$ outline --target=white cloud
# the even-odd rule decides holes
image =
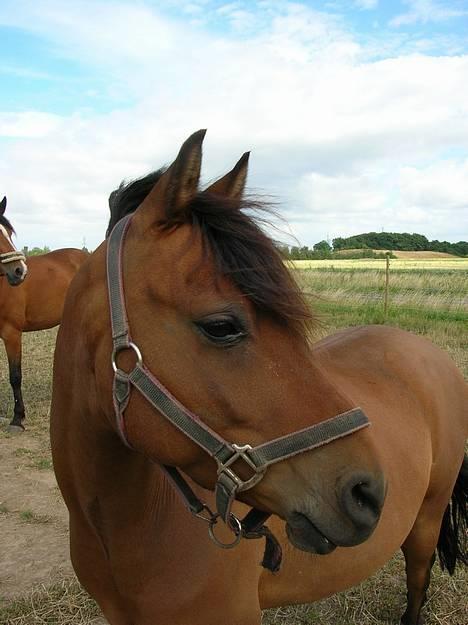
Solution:
[[[390,21],[391,25],[396,27],[418,23],[441,22],[466,15],[468,15],[468,10],[465,8],[458,8],[444,2],[439,2],[435,0],[406,0],[405,4],[409,7],[408,11],[397,16]]]
[[[401,201],[402,205],[423,207],[431,217],[449,218],[464,221],[468,221],[468,160],[458,161],[449,160],[431,165],[423,169],[419,169],[415,167],[403,167],[400,172],[399,181]]]
[[[0,137],[21,138],[40,138],[44,137],[60,126],[63,120],[57,115],[32,111],[20,113],[12,112],[4,112],[0,111]]]
[[[0,9],[0,20],[34,32],[67,57],[86,61],[107,75],[115,90],[132,96],[133,105],[104,115],[90,112],[60,117],[32,111],[20,114],[0,113],[0,131],[12,138],[2,146],[0,169],[0,193],[9,195],[9,213],[23,245],[80,246],[84,236],[91,248],[101,241],[107,222],[107,195],[123,179],[139,176],[171,160],[185,137],[197,128],[208,127],[203,174],[206,181],[226,171],[245,150],[252,149],[250,185],[278,195],[299,239],[310,245],[323,238],[385,228],[395,230],[412,227],[433,238],[467,239],[466,221],[463,231],[459,196],[465,192],[460,177],[467,158],[468,132],[468,56],[431,56],[408,54],[375,61],[348,31],[341,20],[294,3],[275,11],[273,3],[267,3],[270,16],[257,33],[225,36],[167,18],[145,4],[102,3],[82,0],[65,4],[54,2],[12,4],[4,0]],[[432,188],[424,190],[424,178],[431,177]],[[444,159],[445,153],[459,152],[459,158]],[[426,201],[430,197],[441,199],[436,205]]]

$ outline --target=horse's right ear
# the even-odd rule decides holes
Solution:
[[[3,215],[5,211],[7,204],[7,199],[5,195],[0,203],[0,215]]]
[[[184,221],[184,214],[186,206],[197,193],[200,175],[202,155],[202,145],[206,130],[199,130],[191,135],[183,144],[176,159],[161,177],[143,202],[142,207],[143,211],[151,211],[158,221]]]

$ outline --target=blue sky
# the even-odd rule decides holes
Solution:
[[[226,171],[244,150],[252,150],[249,185],[253,190],[275,195],[294,235],[304,244],[370,230],[422,232],[431,238],[455,240],[468,239],[468,0],[407,0],[400,2],[368,0],[317,2],[170,0],[166,2],[86,0],[1,0],[0,5],[0,196],[8,195],[8,214],[18,231],[18,245],[81,246],[84,238],[90,248],[101,242],[107,221],[107,195],[122,179],[141,175],[171,160],[187,134],[201,127],[208,127],[203,177],[207,181]]]

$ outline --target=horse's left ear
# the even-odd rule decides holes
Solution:
[[[250,152],[245,152],[231,171],[208,187],[205,191],[211,193],[222,195],[234,200],[240,200],[244,192],[246,183],[248,168],[248,164]]]
[[[3,215],[5,211],[7,204],[7,199],[5,195],[0,203],[0,215]]]
[[[172,220],[177,221],[184,221],[184,214],[185,208],[189,202],[197,194],[200,175],[202,155],[202,143],[207,130],[199,130],[191,135],[183,144],[176,159],[160,178],[142,204],[142,210],[149,214],[158,221]]]

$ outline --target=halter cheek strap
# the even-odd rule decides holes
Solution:
[[[219,546],[230,547],[238,543],[242,537],[254,539],[264,535],[267,539],[267,551],[278,550],[280,545],[263,524],[269,515],[253,509],[241,523],[231,512],[232,504],[238,493],[254,487],[262,478],[270,465],[304,452],[324,445],[369,426],[369,420],[360,408],[355,408],[319,423],[254,447],[228,442],[206,425],[199,416],[193,413],[178,401],[146,367],[140,350],[131,338],[125,306],[122,267],[122,253],[125,236],[131,222],[131,214],[118,221],[109,238],[107,250],[107,274],[113,345],[112,364],[114,372],[113,397],[118,431],[124,443],[130,447],[126,434],[124,415],[132,387],[139,391],[157,411],[214,459],[218,466],[215,493],[217,512],[213,513],[195,494],[176,468],[167,466],[162,467],[179,492],[191,512],[209,523],[210,536]],[[221,517],[235,533],[235,539],[232,544],[224,545],[214,536],[214,525]],[[124,372],[117,366],[117,356],[123,350],[134,350],[137,361],[132,371]],[[240,477],[233,467],[240,460],[247,467],[249,475],[247,479]],[[278,569],[280,563],[267,562],[266,567]]]

